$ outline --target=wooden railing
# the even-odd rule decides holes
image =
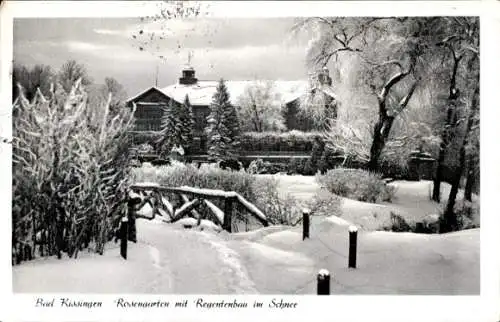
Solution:
[[[233,216],[234,208],[243,209],[250,215],[254,217],[264,226],[269,226],[269,222],[265,214],[254,205],[239,194],[235,192],[227,192],[222,190],[202,189],[184,186],[182,187],[167,187],[152,183],[138,183],[130,186],[131,193],[129,198],[138,200],[134,209],[140,209],[148,202],[152,207],[152,217],[146,217],[151,219],[158,215],[162,217],[164,221],[173,223],[185,217],[191,217],[197,219],[198,226],[203,219],[208,219],[228,232],[232,232]],[[222,201],[223,205],[223,210],[218,207],[213,201]],[[200,205],[204,205],[208,211],[199,211]],[[177,197],[175,201],[170,200],[169,195]]]

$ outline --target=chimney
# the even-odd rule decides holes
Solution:
[[[183,77],[179,78],[179,83],[185,85],[191,85],[197,83],[197,78],[195,78],[195,72],[194,68],[189,65],[187,65],[183,68],[182,72],[182,76]]]

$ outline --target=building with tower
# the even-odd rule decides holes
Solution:
[[[127,100],[127,104],[130,108],[134,103],[136,107],[135,116],[136,120],[135,131],[160,131],[163,110],[172,100],[175,106],[182,104],[187,94],[191,104],[195,121],[195,150],[202,153],[206,150],[206,138],[204,132],[206,124],[206,118],[210,112],[209,108],[219,80],[199,80],[196,76],[195,69],[187,63],[182,70],[177,83],[164,87],[153,86],[139,93]],[[280,98],[286,125],[288,130],[298,130],[307,131],[312,129],[312,125],[298,117],[299,106],[310,93],[320,94],[325,97],[322,104],[326,104],[336,111],[336,98],[332,82],[328,69],[324,68],[317,72],[310,75],[309,79],[289,81],[273,80],[274,88]],[[232,103],[238,110],[238,99],[247,87],[255,84],[256,80],[224,80]]]

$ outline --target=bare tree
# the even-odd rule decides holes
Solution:
[[[54,73],[50,67],[45,65],[36,65],[30,69],[25,66],[16,64],[13,68],[12,83],[13,81],[13,101],[19,96],[19,86],[22,88],[24,96],[31,101],[34,97],[37,89],[40,89],[41,93],[45,95],[49,94],[51,83],[54,82]]]
[[[249,131],[261,132],[266,131],[280,131],[285,130],[285,126],[281,108],[282,110],[282,102],[279,94],[275,89],[275,83],[271,81],[255,81],[254,83],[246,87],[243,93],[238,99],[238,111],[242,131]]]
[[[451,184],[451,188],[443,218],[442,231],[445,232],[458,229],[457,217],[455,213],[455,205],[458,192],[460,186],[460,182],[467,165],[467,159],[469,159],[469,169],[474,169],[474,152],[468,148],[480,145],[478,140],[479,132],[479,108],[480,110],[479,100],[479,36],[470,42],[467,47],[469,59],[467,63],[468,81],[468,86],[472,92],[468,97],[469,101],[468,106],[468,110],[464,135],[460,147],[458,159],[458,166],[454,171]],[[472,24],[474,31],[479,32],[478,28]],[[475,158],[478,162],[478,153]],[[472,196],[467,197],[471,200]],[[473,175],[470,172],[468,176]]]
[[[69,60],[63,64],[58,74],[58,80],[66,92],[69,93],[73,85],[76,81],[80,79],[81,85],[88,85],[92,83],[92,81],[89,76],[86,67],[82,64],[77,63],[75,60]]]
[[[115,78],[111,77],[106,77],[104,83],[103,87],[103,91],[106,93],[110,93],[112,95],[111,106],[113,107],[118,106],[124,104],[126,99],[127,99],[127,94],[122,84],[118,82]]]
[[[378,117],[372,129],[373,134],[368,163],[370,170],[376,170],[382,152],[389,138],[394,121],[406,108],[414,93],[421,78],[420,58],[426,51],[420,39],[427,28],[424,28],[429,18],[324,18],[309,18],[297,24],[296,28],[312,27],[316,32],[316,38],[311,41],[308,53],[308,61],[311,66],[321,67],[339,59],[341,53],[357,54],[360,58],[359,62],[365,66],[361,82],[376,96],[378,108]]]
[[[438,162],[436,174],[434,181],[432,199],[437,202],[441,200],[440,191],[441,183],[443,180],[443,174],[445,166],[445,157],[451,140],[456,133],[458,124],[458,110],[463,104],[461,101],[461,92],[458,86],[459,80],[464,79],[469,72],[465,68],[460,69],[461,65],[466,59],[470,59],[471,55],[477,55],[478,51],[478,34],[479,30],[477,18],[469,17],[450,17],[445,19],[445,24],[442,25],[442,38],[435,44],[446,49],[447,57],[451,63],[451,70],[449,82],[449,92],[447,100],[446,117],[441,132],[441,141],[439,149]],[[474,168],[471,164],[471,176]],[[461,69],[463,74],[458,74]]]

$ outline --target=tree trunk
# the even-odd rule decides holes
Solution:
[[[413,69],[415,61],[413,59],[410,69],[406,72],[400,72],[391,77],[382,89],[378,96],[379,117],[377,122],[374,127],[373,138],[372,145],[370,149],[370,158],[368,164],[368,169],[371,171],[377,171],[379,159],[388,139],[392,126],[396,116],[405,109],[415,90],[419,80],[413,83],[406,96],[401,100],[396,108],[394,108],[391,115],[389,115],[386,104],[387,97],[392,87],[393,86],[405,78]]]
[[[457,229],[457,218],[455,214],[454,209],[456,203],[456,199],[460,184],[460,180],[465,166],[465,150],[464,146],[460,149],[459,165],[455,171],[451,184],[451,188],[448,200],[444,215],[444,221],[441,228],[441,232],[448,232],[453,231]]]
[[[452,125],[455,108],[455,102],[449,102],[447,110],[447,115],[445,124],[441,134],[441,140],[439,149],[438,162],[435,177],[433,181],[433,189],[432,200],[439,203],[441,198],[440,189],[441,183],[443,179],[444,164],[447,147],[449,143],[451,134],[450,129]]]
[[[466,184],[465,186],[464,199],[470,202],[472,201],[472,192],[474,184],[476,177],[474,174],[474,169],[472,165],[470,165],[468,170],[467,173]]]
[[[475,141],[475,147],[477,155],[473,155],[469,156],[469,164],[468,166],[466,182],[464,195],[464,199],[472,203],[472,198],[473,190],[476,186],[479,181],[476,179],[479,177],[478,164],[475,164],[476,156],[479,161],[479,151],[480,147],[479,145],[479,141]]]
[[[463,56],[459,56],[457,57],[454,51],[452,51],[453,57],[453,68],[450,82],[447,111],[446,120],[441,135],[441,141],[439,149],[438,162],[435,177],[433,181],[433,189],[432,200],[439,203],[441,198],[440,189],[443,178],[444,165],[446,150],[449,143],[451,134],[450,132],[454,118],[459,91],[456,87],[456,80],[459,63]]]
[[[262,123],[259,116],[256,104],[254,102],[253,107],[254,113],[254,117],[255,117],[253,121],[254,123],[256,133],[257,132],[262,132]]]
[[[378,169],[378,165],[379,159],[387,141],[392,125],[394,121],[394,117],[388,116],[384,113],[385,114],[379,114],[379,118],[378,122],[374,125],[373,139],[372,144],[370,150],[370,158],[368,164],[368,169],[371,171],[375,171]]]
[[[476,113],[479,103],[479,80],[477,81],[473,96],[465,133],[460,150],[459,159],[459,165],[454,174],[452,185],[444,215],[444,221],[442,229],[442,232],[448,232],[457,229],[457,220],[454,208],[461,178],[466,165],[466,145],[467,145],[474,121],[474,117]]]

